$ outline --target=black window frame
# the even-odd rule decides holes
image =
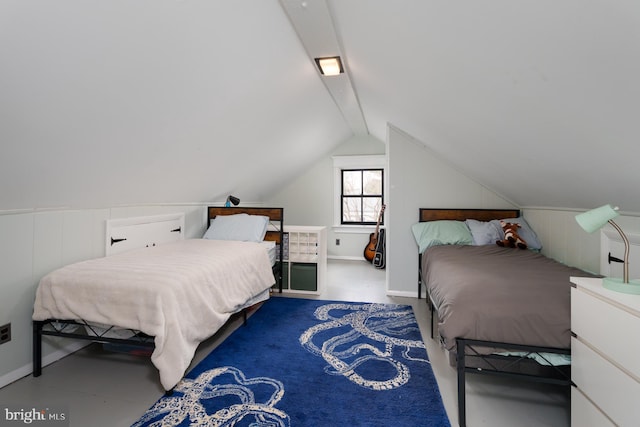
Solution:
[[[384,168],[378,167],[373,168],[349,168],[341,169],[340,174],[341,181],[340,182],[340,217],[341,225],[377,225],[377,219],[373,221],[344,221],[344,204],[345,198],[350,199],[361,199],[360,206],[361,220],[364,210],[363,208],[365,199],[370,198],[380,199],[382,207],[384,204]],[[366,171],[376,171],[381,173],[381,187],[382,189],[380,194],[363,194],[364,189],[364,185],[361,186],[361,193],[358,195],[344,195],[344,172],[361,172],[361,183],[364,184],[362,176]],[[380,220],[380,225],[384,225],[384,214]]]

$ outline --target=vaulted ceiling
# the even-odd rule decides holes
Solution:
[[[221,200],[230,192],[242,193],[245,200],[261,201],[354,134],[367,132],[384,142],[387,123],[403,129],[471,177],[522,206],[589,208],[608,202],[620,205],[623,211],[640,212],[638,154],[640,95],[640,5],[637,1],[467,0],[280,0],[153,0],[88,2],[81,0],[12,0],[0,2],[0,180],[0,210],[64,206],[87,207],[142,203]],[[347,72],[339,81],[318,75],[312,56],[342,55]]]

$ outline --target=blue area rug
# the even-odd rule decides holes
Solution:
[[[424,426],[443,427],[450,426],[417,324],[411,307],[402,305],[336,302],[277,297],[269,300],[242,326],[213,351],[182,380],[171,395],[162,398],[133,426],[245,426],[254,427],[307,426]]]

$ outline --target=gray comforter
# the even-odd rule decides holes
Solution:
[[[570,348],[570,276],[593,276],[579,269],[570,267],[531,251],[493,246],[468,246],[446,245],[428,248],[422,255],[422,276],[431,298],[437,309],[439,320],[439,332],[447,350],[454,350],[456,337],[499,342],[565,348]]]

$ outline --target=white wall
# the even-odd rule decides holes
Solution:
[[[389,195],[387,209],[387,269],[388,293],[392,295],[417,297],[418,263],[417,246],[411,232],[411,225],[418,221],[419,208],[514,208],[513,204],[471,179],[442,160],[422,143],[392,125],[388,127]]]
[[[547,256],[565,264],[578,267],[594,273],[599,273],[600,241],[600,233],[590,234],[581,229],[575,220],[575,215],[581,212],[576,211],[547,209],[525,208],[521,212],[538,236],[543,245],[542,253]]]
[[[417,248],[409,227],[417,221],[419,207],[484,208],[511,208],[516,206],[453,168],[420,142],[398,129],[390,125],[388,149],[390,189],[387,210],[387,266],[388,288],[390,294],[415,296],[417,291]],[[595,273],[600,273],[600,232],[586,233],[576,224],[575,215],[583,211],[559,208],[521,207],[522,214],[537,233],[543,245],[542,253],[560,262]],[[627,234],[640,234],[640,215],[624,211],[616,221]],[[630,263],[640,258],[640,253],[636,254],[632,245],[630,253]]]
[[[513,204],[461,173],[413,138],[391,125],[386,146],[388,158],[386,203],[387,255],[387,266],[388,294],[402,296],[417,296],[417,246],[409,229],[418,219],[418,208],[423,207],[474,208],[514,208]],[[333,193],[333,166],[331,155],[346,155],[384,154],[385,144],[371,137],[359,137],[345,142],[335,151],[320,161],[265,203],[272,206],[282,206],[285,210],[285,224],[298,225],[323,225],[328,227],[328,255],[333,258],[363,259],[362,252],[369,239],[369,232],[358,234],[341,233],[333,228],[333,206],[335,197]],[[340,238],[341,245],[336,247],[335,238]]]
[[[387,265],[388,291],[390,295],[417,296],[417,246],[410,231],[410,226],[418,220],[419,207],[444,208],[513,208],[517,206],[464,174],[442,159],[422,143],[394,126],[389,126],[387,147],[388,163],[387,176],[388,180],[386,221],[387,235]],[[328,249],[329,255],[334,258],[362,259],[362,251],[368,240],[368,234],[349,235],[337,233],[332,228],[333,223],[332,210],[334,196],[332,191],[333,167],[331,156],[327,156],[269,200],[266,204],[285,207],[285,220],[287,224],[306,225],[325,225],[329,228]],[[567,264],[599,274],[600,233],[587,234],[576,225],[574,217],[580,211],[557,208],[541,208],[527,207],[522,209],[522,213],[539,236],[543,244],[543,254]],[[332,155],[380,154],[384,152],[384,144],[372,138],[354,138],[341,145]],[[640,233],[640,217],[629,214],[620,217],[617,221],[626,231]],[[340,238],[341,246],[335,246],[335,238]]]
[[[167,205],[163,206],[136,206],[96,209],[55,211],[51,210],[6,214],[0,214],[0,300],[0,325],[11,322],[12,328],[12,338],[10,342],[0,345],[0,387],[31,372],[32,354],[31,318],[36,287],[41,278],[54,269],[73,262],[103,256],[105,248],[105,223],[106,219],[184,212],[186,216],[186,237],[198,237],[202,235],[205,226],[206,208],[201,205]],[[75,349],[79,347],[77,342],[70,340],[52,340],[48,338],[43,347],[44,360],[54,360],[65,354],[64,348]]]
[[[0,181],[5,183],[0,191],[0,209],[111,207],[116,205],[204,202],[240,192],[243,200],[262,200],[283,182],[298,173],[300,164],[310,164],[352,133],[305,50],[278,1],[116,1],[0,1],[0,105],[2,153],[0,157]]]
[[[542,253],[547,256],[560,262],[586,270],[597,274],[600,273],[600,243],[601,235],[599,231],[589,234],[580,228],[575,220],[575,215],[583,211],[555,208],[540,208],[529,207],[521,209],[528,222],[538,235],[543,245]],[[640,234],[640,218],[631,212],[614,219],[626,234]],[[632,245],[630,251],[630,264],[635,260],[640,260],[640,253],[634,253],[638,249]],[[614,254],[622,259],[622,253]]]
[[[363,259],[363,251],[369,240],[369,234],[373,229],[356,233],[346,233],[334,227],[334,207],[335,199],[333,191],[333,182],[334,176],[332,156],[385,154],[385,144],[377,139],[367,136],[356,136],[344,142],[337,149],[315,164],[304,173],[291,182],[278,193],[264,203],[268,206],[284,207],[285,225],[310,225],[327,227],[328,256],[332,258],[355,259]],[[336,239],[340,239],[340,245],[336,245]]]

